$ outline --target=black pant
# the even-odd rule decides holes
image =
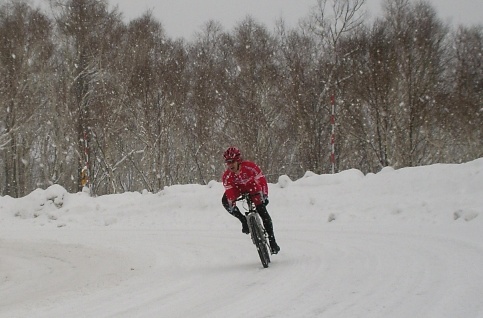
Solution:
[[[265,204],[261,204],[256,206],[256,209],[262,220],[266,231],[269,236],[269,238],[273,239],[274,237],[274,233],[272,220],[266,208],[266,204],[267,204],[268,204],[268,199]],[[231,209],[227,198],[225,193],[222,198],[222,204],[227,211],[227,212],[236,217],[242,222],[243,222],[242,218],[244,219],[245,217],[239,210],[237,207]]]

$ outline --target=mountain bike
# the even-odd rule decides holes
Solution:
[[[235,201],[245,201],[246,207],[244,203],[243,206],[246,210],[245,214],[250,232],[251,237],[252,241],[256,247],[262,264],[264,268],[267,268],[270,262],[270,249],[268,241],[268,235],[265,230],[260,216],[259,215],[249,193],[244,193]]]

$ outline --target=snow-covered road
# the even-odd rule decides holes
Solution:
[[[272,257],[272,265],[267,269],[262,268],[255,250],[247,236],[229,231],[214,234],[207,231],[153,231],[129,230],[71,231],[62,229],[57,233],[44,229],[7,235],[16,238],[7,240],[3,237],[0,244],[2,281],[1,286],[0,312],[2,317],[225,317],[404,317],[475,317],[474,313],[483,313],[483,307],[480,298],[483,293],[483,248],[471,239],[481,237],[480,233],[467,234],[467,240],[444,231],[437,231],[432,227],[406,230],[376,226],[372,228],[365,226],[363,231],[352,228],[334,226],[324,231],[316,228],[294,232],[279,230],[280,243],[283,247],[283,253]],[[21,236],[29,236],[30,240],[22,240]]]

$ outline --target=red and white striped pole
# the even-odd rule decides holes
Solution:
[[[84,146],[85,164],[83,168],[82,180],[81,180],[83,188],[85,186],[86,186],[90,189],[91,185],[90,184],[89,157],[88,134],[86,130],[84,130]]]
[[[331,142],[330,140],[331,146],[331,152],[330,156],[331,164],[331,170],[333,175],[335,172],[335,97],[332,93],[331,98],[331,118],[330,120],[332,128],[331,131]]]

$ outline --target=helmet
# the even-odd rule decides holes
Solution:
[[[224,153],[223,157],[224,155],[225,162],[231,162],[235,161],[237,162],[241,162],[241,154],[239,149],[235,147],[229,147]]]

